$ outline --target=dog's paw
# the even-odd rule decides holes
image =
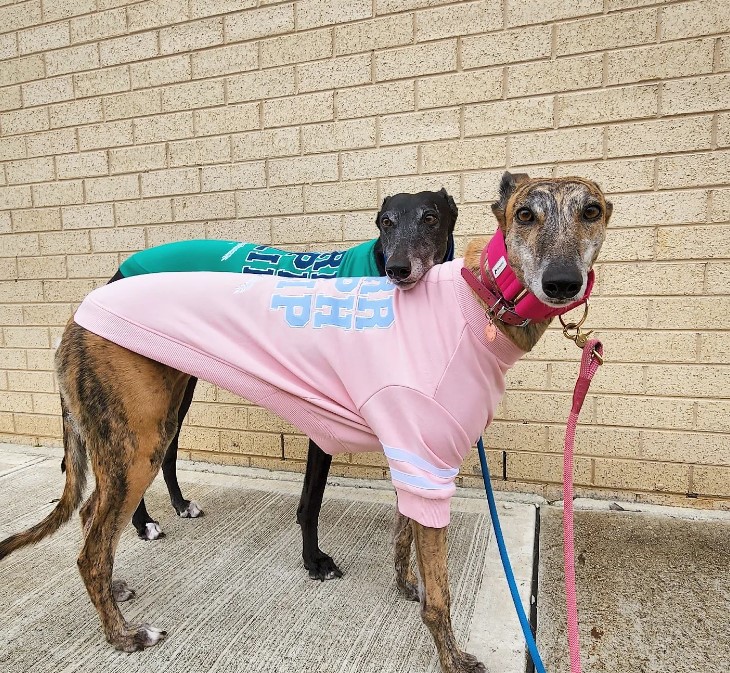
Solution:
[[[320,550],[314,558],[304,559],[304,567],[308,570],[310,579],[324,581],[342,577],[343,573],[331,557]]]
[[[165,631],[160,630],[148,624],[143,624],[139,625],[128,625],[122,634],[109,638],[109,642],[117,649],[126,652],[135,652],[155,645],[163,639],[167,635]]]
[[[160,525],[156,522],[147,522],[143,530],[138,531],[138,535],[141,539],[148,540],[155,540],[166,536]]]
[[[113,580],[112,585],[112,590],[114,598],[116,602],[123,602],[135,597],[136,593],[133,589],[132,590],[124,580]]]
[[[450,655],[448,665],[441,665],[445,673],[489,673],[488,669],[474,656],[465,652],[457,650]]]
[[[182,518],[197,518],[205,514],[198,504],[193,501],[189,501],[185,507],[178,512],[178,516]]]
[[[397,578],[396,582],[398,591],[401,596],[407,600],[411,601],[420,602],[420,597],[418,587],[415,583]]]

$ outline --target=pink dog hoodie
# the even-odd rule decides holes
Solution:
[[[79,307],[74,320],[84,328],[130,350],[210,382],[277,413],[314,439],[326,453],[385,451],[401,512],[426,526],[441,528],[449,523],[449,504],[458,470],[474,442],[490,421],[505,389],[504,374],[524,353],[500,333],[486,337],[487,317],[460,274],[463,259],[434,266],[414,288],[403,292],[384,278],[345,278],[309,280],[217,272],[158,273],[127,278],[94,290]]]

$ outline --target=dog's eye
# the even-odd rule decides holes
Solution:
[[[601,216],[602,211],[600,207],[596,204],[590,204],[584,208],[583,214],[584,218],[588,220],[594,220]]]
[[[423,219],[423,222],[428,225],[433,225],[438,223],[438,220],[436,216],[432,214],[426,214]]]
[[[516,218],[519,222],[524,223],[531,223],[534,219],[534,215],[531,209],[524,207],[517,210],[516,214]]]
[[[380,223],[382,227],[389,227],[394,223],[388,217],[385,217],[381,218]]]

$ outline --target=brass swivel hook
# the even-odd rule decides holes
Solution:
[[[568,339],[573,341],[579,348],[583,349],[587,343],[589,336],[593,333],[593,329],[586,332],[582,332],[581,328],[587,317],[589,308],[587,301],[584,305],[584,313],[578,322],[572,322],[566,323],[561,315],[559,318],[560,322],[563,327],[563,335]],[[593,356],[598,360],[599,364],[603,364],[603,358],[594,348]],[[574,330],[574,333],[569,333]]]

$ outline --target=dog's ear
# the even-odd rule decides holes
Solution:
[[[379,224],[380,216],[386,208],[387,203],[391,197],[390,196],[386,196],[383,200],[380,209],[376,215],[375,223],[379,228]]]
[[[458,208],[452,196],[442,187],[439,191],[440,194],[443,195],[447,203],[449,210],[452,215],[452,231],[458,217]]]
[[[520,173],[512,174],[505,170],[500,183],[498,201],[492,205],[492,210],[498,220],[500,228],[504,229],[506,225],[505,216],[508,201],[519,185],[529,180],[529,175],[525,173]]]
[[[605,219],[607,225],[612,214],[613,208],[613,206],[611,202],[607,201],[605,203],[606,207],[605,212]]]

